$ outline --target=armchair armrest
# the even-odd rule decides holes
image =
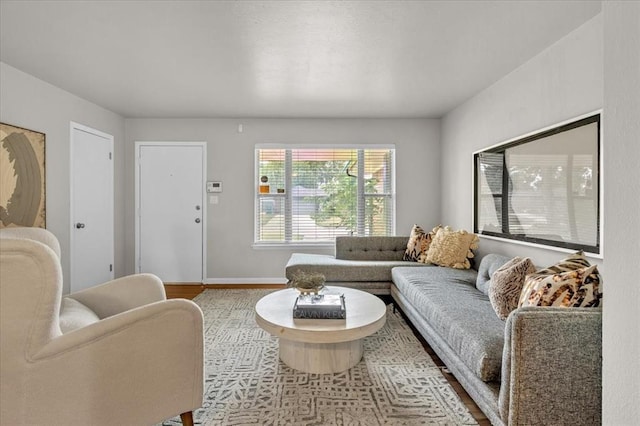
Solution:
[[[128,310],[159,301],[166,300],[166,294],[162,281],[156,276],[152,274],[135,274],[116,279],[94,287],[70,294],[69,297],[73,298],[86,306],[96,313],[100,319],[106,318]]]
[[[517,309],[507,319],[503,354],[502,379],[499,398],[500,414],[505,424],[571,424],[580,425],[601,423],[602,314],[601,308],[571,308],[529,307]]]
[[[52,400],[51,391],[64,383],[65,398],[73,401],[75,409],[56,413],[54,424],[153,424],[201,406],[203,395],[203,317],[200,308],[189,300],[175,299],[153,303],[121,313],[52,339],[29,359],[34,378],[25,384],[29,397],[38,400]],[[100,397],[101,405],[91,402]]]
[[[171,317],[182,317],[188,320],[191,330],[198,331],[198,323],[202,323],[202,313],[199,307],[192,301],[183,299],[173,299],[149,304],[114,315],[66,334],[61,335],[52,340],[33,356],[34,360],[44,359],[52,357],[90,345],[96,344],[101,341],[121,338],[119,336],[137,332],[138,327],[142,328],[147,323],[159,324],[156,322]],[[155,329],[152,337],[159,339],[161,332]],[[147,336],[142,340],[150,340]],[[163,340],[165,345],[167,340]]]

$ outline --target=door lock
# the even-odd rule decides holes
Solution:
[[[195,223],[200,223],[201,222],[200,218],[196,218],[195,221]]]
[[[80,229],[85,228],[85,224],[83,223],[77,223],[76,226],[77,229]]]

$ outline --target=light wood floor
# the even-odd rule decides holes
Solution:
[[[436,365],[440,368],[442,373],[452,387],[480,426],[492,426],[487,418],[452,374],[447,369],[445,365],[415,328],[411,327],[414,333]],[[181,284],[165,284],[165,290],[168,298],[181,298],[192,299],[202,292],[206,289],[237,289],[242,288],[246,289],[267,288],[272,288],[276,289],[285,287],[284,285],[272,284],[244,284],[240,285],[234,284],[227,285]],[[385,303],[391,303],[391,296],[382,297]],[[409,321],[406,322],[411,325]]]

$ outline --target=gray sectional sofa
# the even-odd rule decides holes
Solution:
[[[286,268],[288,279],[296,271],[324,273],[327,279],[327,285],[342,285],[382,294],[391,294],[395,303],[434,350],[494,425],[595,425],[601,423],[601,308],[519,308],[504,322],[497,317],[486,294],[493,272],[508,261],[509,257],[493,254],[485,255],[477,269],[461,270],[401,261],[408,237],[341,237],[336,240],[336,256],[293,254]]]

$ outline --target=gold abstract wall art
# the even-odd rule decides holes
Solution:
[[[18,226],[39,227],[44,228],[46,224],[45,215],[45,134],[7,124],[0,123],[0,228]]]

